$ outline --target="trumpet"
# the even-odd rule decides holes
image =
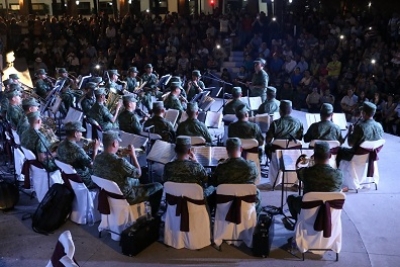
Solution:
[[[310,157],[304,154],[301,154],[297,160],[297,162],[298,162],[296,166],[297,168],[310,167],[314,165],[315,164],[314,159],[314,155],[313,155]]]
[[[87,153],[92,150],[94,149],[95,140],[82,137],[81,138],[82,146],[83,150]],[[103,146],[101,142],[100,144],[100,148],[98,149],[103,150],[102,148]]]
[[[116,154],[118,155],[116,156],[123,157],[121,158],[129,156],[130,154],[131,149],[128,147],[119,147],[119,148]],[[145,151],[141,148],[136,148],[133,150],[137,153],[142,153]]]

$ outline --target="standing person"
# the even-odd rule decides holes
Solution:
[[[255,73],[253,74],[252,81],[252,82],[247,84],[250,86],[250,96],[255,96],[253,97],[260,96],[262,99],[263,103],[266,99],[266,91],[268,86],[269,78],[268,74],[267,74],[263,68],[264,68],[266,61],[260,57],[253,62],[254,64],[254,69]]]

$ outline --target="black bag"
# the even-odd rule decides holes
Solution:
[[[273,216],[267,213],[263,213],[259,215],[258,220],[253,236],[253,255],[257,257],[268,257],[269,255],[272,242],[274,233]]]
[[[40,203],[32,217],[32,229],[36,232],[46,234],[55,230],[65,223],[69,216],[72,210],[72,204],[74,196],[74,192],[65,185],[56,183],[52,185]]]
[[[160,223],[160,217],[156,217],[149,220],[146,219],[146,217],[140,217],[133,225],[126,229],[121,233],[120,245],[122,249],[122,254],[129,256],[135,256],[143,250],[159,239]]]
[[[19,191],[16,185],[12,183],[8,182],[4,180],[0,180],[0,210],[4,210],[4,211],[8,210],[13,209],[16,204],[18,203],[19,199]]]

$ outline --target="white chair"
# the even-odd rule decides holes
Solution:
[[[241,210],[240,211],[240,223],[228,221],[226,219],[228,212],[233,204],[233,199],[225,203],[218,203],[219,195],[231,196],[233,197],[254,196],[254,201],[256,194],[256,186],[251,184],[222,184],[217,187],[216,195],[217,193],[217,201],[214,226],[214,243],[218,246],[220,246],[224,240],[229,244],[233,244],[236,246],[240,246],[243,241],[250,249],[252,246],[253,235],[257,222],[257,216],[255,206],[255,202],[237,199],[236,201],[240,201]]]
[[[265,114],[258,114],[254,117],[254,121],[260,128],[262,133],[264,134],[268,132],[270,126],[271,120],[271,115],[267,113],[263,113]]]
[[[202,187],[197,184],[187,183],[180,183],[166,182],[164,185],[164,189],[167,196],[167,204],[168,202],[168,196],[180,198],[176,201],[187,202],[187,206],[181,203],[180,207],[187,207],[187,210],[177,210],[178,205],[167,205],[167,210],[165,214],[164,243],[169,246],[173,247],[177,249],[185,248],[193,250],[200,249],[208,246],[211,244],[210,227],[210,218],[204,202],[201,204],[193,204],[190,200],[202,202],[205,201]],[[189,221],[187,226],[182,224],[182,217],[186,211],[188,213]],[[177,214],[181,214],[178,217]]]
[[[269,176],[270,182],[273,187],[282,183],[283,173],[281,169],[281,165],[280,163],[282,159],[282,154],[280,150],[272,153],[269,168]],[[302,146],[302,140],[296,140],[296,141],[285,139],[275,139],[272,144],[277,147],[284,149],[293,149]],[[295,183],[297,180],[297,174],[293,172],[288,172],[290,173],[286,173],[288,179],[284,182],[291,183]]]
[[[369,151],[375,151],[381,147],[385,144],[385,139],[374,141],[366,141],[361,144],[360,147],[362,151],[356,151],[356,153],[353,157],[351,161],[347,161],[343,160],[340,163],[339,169],[342,170],[344,179],[343,186],[351,190],[356,190],[356,192],[364,186],[368,188],[368,184],[373,183],[375,184],[375,188],[377,191],[377,186],[380,178],[377,161],[371,162],[372,166],[369,166],[370,155]],[[373,174],[368,174],[368,167],[373,167]]]
[[[256,185],[260,183],[261,179],[261,169],[258,149],[259,145],[258,141],[255,139],[240,139],[242,144],[243,151],[245,155],[245,159],[254,161],[258,170],[258,176],[255,182]]]
[[[310,149],[312,147],[314,147],[315,142],[320,142],[320,141],[328,143],[331,150],[336,148],[340,147],[340,142],[336,140],[311,140],[311,141],[309,145]],[[332,152],[331,157],[329,160],[329,165],[333,168],[337,169],[336,158],[337,154],[333,154]]]
[[[103,230],[109,231],[111,234],[111,238],[116,241],[120,241],[120,233],[134,223],[136,219],[145,214],[145,207],[144,202],[133,205],[129,205],[126,199],[119,199],[108,196],[107,197],[110,209],[110,214],[101,214],[101,220],[100,224],[98,228],[100,236]],[[122,192],[116,183],[112,181],[95,176],[92,177],[93,182],[97,184],[100,188],[105,190],[108,192],[122,196]]]
[[[40,203],[47,192],[52,185],[56,183],[62,184],[64,183],[61,177],[61,174],[59,170],[49,173],[45,170],[40,162],[36,158],[35,154],[31,151],[21,146],[21,148],[25,156],[26,160],[24,164],[29,164],[29,176],[24,173],[25,179],[29,179],[31,186],[34,190],[37,198]],[[25,184],[29,184],[29,182],[25,180]],[[30,188],[25,188],[28,189]]]
[[[168,109],[165,113],[165,119],[171,123],[173,127],[176,123],[179,116],[179,110],[172,109]]]
[[[337,262],[342,245],[342,228],[341,217],[342,209],[345,199],[345,194],[338,192],[309,192],[303,196],[302,202],[311,206],[306,209],[303,205],[295,227],[296,239],[296,243],[299,250],[303,255],[303,261],[304,259],[304,253],[308,251],[318,254],[323,254],[327,250],[333,250],[336,254],[336,260]],[[322,215],[324,210],[322,205],[330,209],[325,211],[330,213],[330,221],[330,222],[325,221],[325,224],[330,225],[331,229],[330,233],[325,227],[317,227],[316,221],[318,212],[321,212],[322,219],[329,218]],[[331,200],[337,200],[335,203]]]
[[[18,147],[20,144],[20,138],[16,131],[13,128],[11,131],[13,138],[14,142],[17,146],[15,146],[12,148],[14,157],[14,164],[15,174],[20,181],[23,180],[21,176],[22,167],[25,160],[25,157],[21,149]],[[6,133],[6,137],[8,140],[12,140],[7,138],[9,138],[9,137],[7,132],[4,133]]]
[[[205,141],[204,137],[200,136],[193,136],[181,135],[177,137],[189,137],[191,140],[191,144],[192,146],[201,145],[205,145],[206,143],[206,139]]]
[[[154,133],[149,132],[151,133],[144,131],[142,131],[140,135],[146,137],[147,137],[153,142],[157,140],[161,140],[163,138],[159,135]]]
[[[75,260],[74,258],[75,250],[75,246],[73,241],[72,238],[71,231],[67,230],[60,235],[57,243],[51,258],[47,264],[46,267],[60,266],[71,267],[77,267],[79,266]]]
[[[101,218],[100,214],[97,209],[95,204],[97,204],[98,200],[97,198],[98,194],[98,190],[89,191],[85,184],[81,181],[73,181],[68,177],[72,175],[77,175],[76,170],[70,165],[65,163],[58,160],[55,160],[56,165],[60,168],[62,172],[62,176],[65,175],[65,179],[68,179],[68,183],[71,185],[71,189],[73,190],[75,195],[72,206],[72,211],[70,215],[70,220],[78,224],[82,224],[93,223],[100,220]]]

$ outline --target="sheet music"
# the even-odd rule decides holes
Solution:
[[[308,113],[307,112],[306,117],[308,128],[312,125],[311,124],[321,121],[320,114],[312,113]]]
[[[74,108],[70,107],[66,116],[64,120],[64,123],[75,121],[79,121],[80,122],[82,118],[83,114],[84,113]]]
[[[148,143],[148,138],[141,136],[133,134],[131,135],[133,135],[133,139],[131,140],[131,144],[136,148],[142,148],[146,147],[147,141]]]
[[[211,164],[210,166],[217,166],[219,161],[223,159],[224,160],[228,158],[228,154],[227,153],[226,148],[221,146],[222,147],[212,147]]]
[[[179,115],[179,111],[174,109],[168,109],[166,113],[165,114],[165,120],[169,121],[174,126],[176,123],[177,119]]]
[[[314,153],[313,149],[289,149],[285,150],[277,150],[278,155],[280,155],[281,162],[283,165],[283,169],[286,171],[295,171],[296,169],[296,162],[300,155],[304,154],[308,156],[309,157],[311,157]]]
[[[347,126],[347,122],[346,117],[344,113],[334,113],[332,117],[332,122],[339,126],[341,130],[346,130]]]
[[[198,162],[203,166],[210,166],[211,162],[211,147],[207,146],[194,146],[193,148],[192,146],[193,153],[194,153],[196,157]]]
[[[170,162],[175,158],[176,154],[174,150],[175,145],[161,140],[157,140],[152,147],[150,153],[146,156],[147,160],[157,162],[164,164]]]
[[[205,120],[205,125],[210,128],[219,128],[220,124],[221,126],[222,118],[222,113],[214,112],[210,111],[208,112],[207,112]]]

